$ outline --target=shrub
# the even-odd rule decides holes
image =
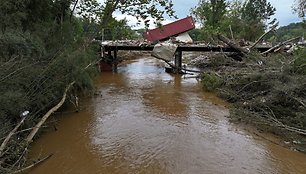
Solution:
[[[203,89],[206,91],[213,91],[217,88],[220,87],[221,83],[221,78],[219,77],[215,74],[213,74],[209,73],[211,74],[206,73],[208,74],[203,74],[201,78],[202,80],[203,85]]]

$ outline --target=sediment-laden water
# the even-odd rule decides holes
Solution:
[[[44,157],[51,153],[55,153],[49,160],[28,172],[32,174],[113,174],[163,173],[186,174],[211,173],[230,174],[247,173],[251,174],[264,173],[286,174],[293,173],[301,174],[306,172],[306,155],[286,149],[249,133],[236,125],[230,124],[226,117],[229,113],[226,103],[211,94],[202,92],[201,87],[195,78],[187,78],[187,76],[165,74],[163,67],[152,57],[135,60],[120,66],[117,73],[103,73],[98,77],[96,85],[98,95],[89,99],[82,99],[81,106],[84,109],[77,113],[65,114],[58,116],[59,122],[57,126],[58,131],[51,131],[45,134],[32,145],[30,158]]]

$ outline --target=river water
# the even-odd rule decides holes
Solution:
[[[292,151],[253,135],[236,125],[229,123],[227,117],[229,113],[226,103],[211,94],[202,92],[200,85],[195,78],[187,78],[187,76],[172,75],[165,73],[161,63],[152,58],[148,57],[132,61],[119,67],[118,73],[102,73],[98,78],[96,84],[98,93],[95,97],[81,100],[82,110],[77,113],[65,114],[58,116],[59,122],[57,126],[58,131],[51,131],[45,134],[32,145],[30,158],[43,157],[53,153],[52,157],[29,172],[35,174],[123,174],[161,173],[188,174],[209,173],[248,174],[267,173],[299,174],[306,173],[306,155]]]

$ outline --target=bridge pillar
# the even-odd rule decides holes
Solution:
[[[175,67],[178,67],[178,69],[175,69],[175,73],[180,73],[181,71],[180,67],[181,69],[182,67],[182,51],[176,51],[175,54],[175,59],[174,63]]]
[[[117,55],[118,50],[116,48],[113,52],[112,68],[112,70],[113,72],[117,72],[117,66],[119,61]]]

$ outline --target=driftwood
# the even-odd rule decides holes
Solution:
[[[234,40],[234,37],[231,25],[229,25],[229,27],[231,34],[232,40]]]
[[[8,135],[2,143],[0,147],[0,157],[2,157],[4,149],[6,148],[7,144],[11,138],[22,124],[26,118],[27,117],[23,117],[21,120],[15,127]]]
[[[270,109],[271,114],[267,114],[269,115],[271,120],[275,122],[277,126],[286,130],[297,133],[301,135],[302,135],[306,136],[306,130],[297,128],[296,127],[292,127],[284,124],[280,121],[277,118],[271,108],[268,107],[269,111]]]
[[[275,31],[275,29],[278,25],[278,23],[275,24],[270,28],[271,29],[266,32],[261,36],[259,37],[261,38],[257,39],[257,41],[250,47],[249,48],[249,49],[253,49],[264,37],[272,31]]]
[[[231,47],[242,53],[246,55],[247,54],[250,52],[249,49],[241,47],[236,43],[232,41],[228,38],[220,34],[219,35],[218,33],[217,38],[225,43]]]
[[[13,174],[15,174],[25,172],[25,171],[30,169],[34,167],[47,160],[54,155],[52,154],[49,155],[42,159],[36,162],[35,162],[32,164],[26,167],[19,170],[13,172]]]
[[[60,102],[55,106],[48,111],[35,126],[33,130],[30,133],[26,139],[26,141],[28,144],[31,143],[33,138],[36,134],[40,128],[52,113],[58,110],[64,103],[66,99],[68,90],[72,87],[75,82],[76,81],[74,81],[70,83],[66,88],[62,98]]]
[[[294,41],[298,39],[300,39],[300,37],[296,37],[291,39],[290,39],[280,43],[274,46],[268,50],[260,54],[262,54],[263,55],[271,52],[275,50],[288,43]]]
[[[251,46],[247,48],[242,47],[238,45],[238,44],[233,41],[232,41],[228,38],[220,34],[217,35],[217,38],[225,43],[231,47],[235,49],[245,55],[249,54],[251,49],[253,49],[264,37],[265,36],[270,32],[274,30],[277,25],[276,23],[270,30],[265,33]],[[261,53],[263,55],[264,55],[271,52],[276,50],[280,48],[284,45],[291,42],[296,40],[300,38],[301,37],[297,37],[290,39],[280,43],[274,46],[266,51]]]

